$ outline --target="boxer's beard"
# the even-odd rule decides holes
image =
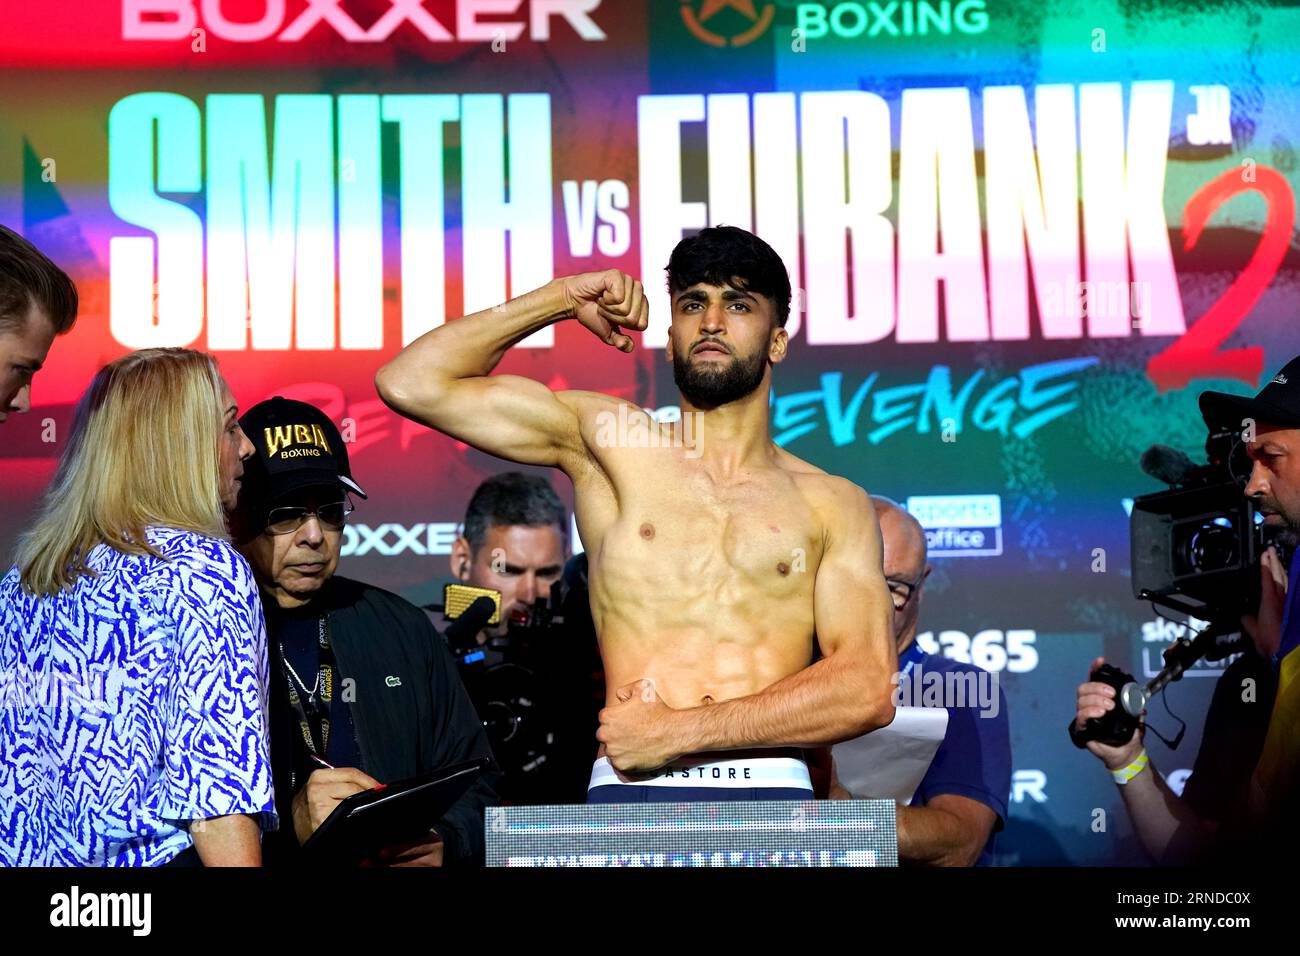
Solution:
[[[692,361],[690,356],[683,357],[674,349],[673,368],[675,382],[681,394],[697,408],[710,409],[741,399],[755,391],[761,383],[765,369],[766,356],[760,352],[748,359],[743,359],[733,353],[729,363],[719,363],[712,360]]]

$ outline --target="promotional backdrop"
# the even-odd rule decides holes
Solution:
[[[926,646],[997,672],[1011,711],[1014,767],[1010,824],[996,846],[1002,864],[1143,862],[1108,774],[1065,737],[1076,686],[1097,654],[1148,677],[1181,627],[1131,597],[1127,513],[1133,497],[1161,487],[1137,468],[1140,452],[1159,441],[1204,460],[1196,394],[1209,387],[1253,394],[1299,348],[1295,209],[1300,9],[1255,2],[776,2],[740,0],[102,0],[56,5],[3,1],[0,34],[0,221],[21,231],[74,276],[82,295],[81,319],[36,379],[31,414],[12,418],[0,434],[0,553],[6,560],[54,466],[76,400],[97,368],[130,349],[170,344],[213,351],[243,408],[275,393],[319,404],[345,431],[356,477],[369,490],[345,536],[343,573],[430,600],[471,491],[486,476],[515,467],[397,418],[375,396],[374,370],[423,331],[570,273],[616,266],[642,279],[651,293],[651,324],[630,356],[605,347],[572,322],[543,331],[508,354],[499,370],[668,410],[678,399],[663,348],[669,315],[663,269],[673,244],[693,230],[720,222],[754,229],[781,253],[796,288],[789,359],[774,372],[772,436],[793,454],[906,504],[927,528],[934,568],[921,613]],[[1177,790],[1191,768],[1217,665],[1201,665],[1168,691],[1169,705],[1190,727],[1175,754],[1152,739],[1151,755]],[[1178,727],[1157,703],[1150,721],[1168,736]],[[568,479],[551,472],[556,491],[571,505]]]

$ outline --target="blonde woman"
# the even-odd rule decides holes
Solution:
[[[254,449],[238,425],[236,404],[211,355],[180,349],[154,349],[131,353],[100,370],[82,397],[66,447],[33,527],[19,542],[16,564],[0,584],[0,865],[259,865],[261,830],[276,827],[264,705],[267,664],[262,610],[251,570],[228,542],[225,514],[236,502],[243,461]]]

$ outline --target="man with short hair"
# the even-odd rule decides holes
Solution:
[[[481,706],[503,689],[512,695],[519,689],[529,698],[527,716],[536,722],[533,733],[512,734],[509,743],[491,738],[505,775],[500,790],[504,802],[515,804],[554,804],[583,802],[595,749],[601,694],[599,650],[591,629],[585,582],[578,599],[549,607],[553,623],[540,640],[511,637],[510,614],[526,611],[540,600],[549,600],[566,567],[568,552],[568,513],[547,478],[514,470],[487,478],[474,492],[467,507],[461,536],[452,545],[450,568],[459,583],[501,592],[500,623],[485,626],[477,636],[480,647],[463,673],[472,698]],[[528,671],[535,683],[532,689],[515,688],[508,678],[499,684],[492,682],[498,665],[512,677]],[[534,750],[542,738],[546,746]]]
[[[271,749],[277,809],[287,824],[264,844],[268,863],[287,862],[344,798],[379,785],[416,777],[451,765],[492,755],[486,736],[442,639],[421,609],[384,590],[335,575],[343,526],[352,507],[348,495],[367,496],[352,477],[345,445],[333,421],[311,405],[276,397],[253,406],[239,421],[256,451],[245,464],[239,502],[232,519],[232,535],[263,591],[270,662]],[[496,766],[479,778],[426,836],[401,846],[384,848],[376,859],[396,865],[443,865],[482,858],[484,807],[496,803]]]
[[[910,803],[896,808],[900,863],[953,867],[991,864],[996,830],[1003,830],[1008,814],[1007,802],[1011,784],[1011,758],[1009,724],[1004,693],[996,685],[996,707],[983,707],[982,694],[964,695],[963,701],[944,700],[949,716],[944,737]],[[894,631],[900,666],[900,679],[911,680],[913,689],[924,683],[922,673],[974,675],[977,681],[991,676],[977,666],[925,653],[916,640],[921,600],[925,583],[931,572],[924,531],[918,521],[891,499],[873,495],[883,541],[883,567],[894,610]],[[833,763],[830,796],[833,800],[851,796],[839,784]]]
[[[897,668],[876,516],[864,489],[793,456],[771,440],[769,417],[773,368],[787,356],[791,287],[788,272],[771,245],[744,229],[717,225],[680,241],[666,268],[672,312],[665,354],[681,394],[681,419],[662,423],[631,402],[595,392],[552,389],[520,375],[491,374],[510,347],[558,321],[574,319],[612,349],[632,351],[630,331],[648,328],[648,307],[642,283],[615,269],[559,278],[501,305],[443,324],[411,343],[375,376],[379,395],[396,411],[488,453],[520,463],[561,468],[574,484],[577,523],[590,558],[590,602],[609,688],[597,735],[602,746],[589,782],[588,802],[808,799],[813,793],[803,749],[824,746],[885,726],[894,718],[890,677]]]
[[[539,599],[549,598],[552,584],[560,580],[568,550],[566,509],[546,478],[513,471],[487,478],[474,492],[467,507],[462,533],[452,544],[450,563],[452,575],[462,584],[496,590],[502,594],[500,623],[483,628],[478,643],[506,634],[510,612],[528,609]]]
[[[78,294],[70,278],[25,238],[0,224],[0,423],[4,423],[10,413],[29,411],[32,378],[42,367],[55,337],[67,333],[77,318]]]

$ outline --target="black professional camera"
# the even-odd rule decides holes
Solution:
[[[1139,717],[1147,699],[1133,676],[1109,664],[1103,664],[1091,673],[1090,681],[1111,685],[1116,691],[1115,706],[1101,717],[1087,719],[1082,730],[1076,731],[1072,720],[1068,730],[1071,740],[1080,748],[1084,747],[1087,741],[1094,740],[1110,746],[1121,746],[1129,741],[1139,722]]]
[[[545,658],[563,621],[551,608],[549,599],[541,598],[532,607],[508,616],[506,631],[478,644],[478,633],[491,620],[482,614],[483,607],[464,608],[450,620],[444,634],[457,664],[462,681],[487,733],[492,750],[508,781],[538,772],[548,760],[555,741],[553,688],[547,686],[546,673],[552,668]],[[486,589],[469,589],[453,584],[447,590],[444,611],[465,600],[484,600]],[[501,613],[499,592],[492,592],[494,619]]]
[[[1116,689],[1115,707],[1100,718],[1088,719],[1078,732],[1070,721],[1069,738],[1081,748],[1091,739],[1117,747],[1129,740],[1148,701],[1200,659],[1219,660],[1245,649],[1249,643],[1239,634],[1239,615],[1256,612],[1260,599],[1259,564],[1262,553],[1273,544],[1287,562],[1290,537],[1279,535],[1279,529],[1263,524],[1262,516],[1244,493],[1252,465],[1237,430],[1211,428],[1206,443],[1207,464],[1197,465],[1181,452],[1163,445],[1152,446],[1141,456],[1142,471],[1172,486],[1169,490],[1135,498],[1130,521],[1133,594],[1141,599],[1208,621],[1208,625],[1190,638],[1181,638],[1164,651],[1164,668],[1145,685],[1139,685],[1132,676],[1106,663],[1089,678]],[[1183,738],[1180,731],[1171,749]]]
[[[495,758],[505,775],[502,798],[517,804],[580,802],[584,796],[595,748],[596,717],[604,694],[599,688],[599,658],[587,600],[585,573],[579,578],[572,560],[563,579],[552,585],[550,596],[508,616],[506,631],[479,645],[477,638],[483,627],[500,619],[500,593],[450,584],[443,605],[431,607],[450,615],[444,634],[469,696],[485,728]]]
[[[1254,503],[1243,495],[1252,465],[1236,430],[1211,430],[1206,442],[1207,464],[1197,465],[1179,451],[1156,444],[1142,455],[1142,470],[1172,486],[1169,490],[1135,498],[1130,521],[1133,594],[1138,597],[1208,620],[1255,612],[1260,598],[1258,561],[1270,543],[1282,550],[1288,542],[1278,537],[1278,528],[1265,524]]]

